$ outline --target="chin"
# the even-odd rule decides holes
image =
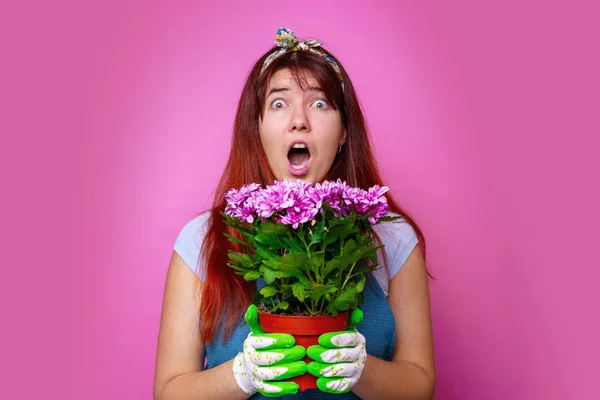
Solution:
[[[306,183],[314,183],[310,176],[309,175],[301,176],[293,176],[292,174],[291,179],[300,180]]]
[[[279,181],[284,179],[293,180],[298,180],[302,181],[306,183],[310,183],[314,184],[323,182],[326,178],[326,173],[320,180],[310,169],[306,174],[301,176],[292,175],[289,171],[285,170],[279,175],[279,177],[274,178]]]

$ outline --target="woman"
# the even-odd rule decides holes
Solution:
[[[218,213],[225,208],[227,190],[254,182],[267,185],[281,179],[299,179],[312,183],[340,179],[350,185],[365,188],[382,184],[371,149],[363,116],[352,84],[345,70],[333,56],[313,40],[299,42],[292,31],[280,27],[275,40],[275,46],[259,59],[248,76],[237,110],[230,156],[216,193],[212,208],[186,224],[177,238],[167,275],[158,344],[154,388],[154,399],[236,399],[273,397],[294,398],[377,399],[392,398],[429,399],[433,397],[435,377],[424,237],[420,229],[387,192],[390,211],[404,217],[393,222],[376,226],[376,234],[386,248],[379,256],[385,267],[372,273],[362,306],[364,318],[356,328],[356,341],[348,344],[348,375],[334,379],[326,364],[312,363],[307,365],[301,360],[304,353],[282,351],[293,346],[293,336],[275,334],[272,347],[260,350],[256,339],[263,336],[257,329],[249,330],[255,322],[250,303],[257,284],[245,281],[227,266],[227,252],[231,244],[223,234],[229,230]],[[288,354],[275,365],[286,367],[287,373],[271,375],[249,353],[268,350],[273,354]],[[319,389],[296,393],[297,385],[284,379],[305,373],[306,369],[319,377]]]

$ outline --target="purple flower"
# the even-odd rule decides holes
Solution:
[[[296,208],[291,208],[287,210],[286,214],[281,217],[276,221],[288,225],[292,225],[293,229],[298,229],[299,225],[307,222],[313,220],[319,211],[319,209],[315,208],[300,209]]]
[[[285,209],[293,204],[293,200],[291,197],[291,190],[281,185],[276,182],[275,184],[267,187],[266,189],[262,190],[253,197],[254,204],[255,204],[258,216],[264,219],[271,217],[276,212]]]
[[[243,221],[251,223],[254,221],[254,217],[255,207],[254,202],[250,200],[252,196],[260,190],[260,185],[255,183],[244,186],[240,190],[230,189],[225,196],[228,204],[225,209],[225,213],[234,217],[236,217]]]
[[[342,194],[347,186],[346,183],[339,179],[335,182],[331,181],[326,181],[321,184],[317,183],[315,186],[315,192],[320,198],[322,202],[327,202],[332,209],[335,216],[340,218],[342,209]]]
[[[342,210],[342,215],[347,216],[353,211],[361,214],[365,214],[365,208],[363,202],[363,189],[356,187],[346,186],[342,192],[342,196],[343,202],[341,212]]]
[[[282,180],[272,185],[273,190],[286,194],[286,203],[278,208],[279,216],[274,221],[288,225],[292,225],[294,229],[298,228],[299,224],[311,221],[318,213],[321,209],[321,200],[314,194],[314,189],[310,183],[305,183],[299,180]]]
[[[275,222],[290,225],[296,229],[302,224],[312,221],[319,212],[323,212],[323,203],[327,202],[331,208],[336,218],[356,213],[363,216],[370,214],[368,220],[373,224],[388,212],[388,206],[385,193],[390,189],[376,185],[366,191],[356,187],[351,187],[339,179],[335,181],[326,181],[314,185],[298,180],[285,180],[277,181],[263,189],[257,184],[244,185],[240,190],[230,189],[226,195],[227,205],[224,213],[251,223],[257,218],[264,220],[270,219]]]
[[[382,217],[387,214],[388,208],[387,198],[385,197],[385,193],[389,191],[389,188],[385,186],[381,187],[376,185],[370,188],[369,187],[369,191],[364,193],[364,201],[368,204],[367,213],[365,214],[375,213],[367,219],[373,224]]]
[[[343,202],[341,210],[342,215],[347,216],[353,212],[363,216],[371,214],[368,219],[370,223],[374,224],[383,216],[387,214],[388,208],[387,200],[384,194],[390,189],[387,187],[380,187],[379,185],[375,185],[367,191],[355,187],[345,186],[342,193]]]

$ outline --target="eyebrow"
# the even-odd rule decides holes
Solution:
[[[266,97],[268,98],[271,94],[281,92],[287,91],[291,91],[292,90],[288,87],[275,87],[271,88]],[[316,87],[313,86],[309,87],[309,91],[314,92],[322,92],[322,90],[320,87]]]

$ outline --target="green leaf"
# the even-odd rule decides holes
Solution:
[[[335,304],[333,303],[329,303],[326,308],[326,311],[330,313],[331,315],[336,316],[337,316],[338,312],[338,310]]]
[[[324,251],[321,251],[317,252],[311,253],[310,257],[308,258],[307,265],[310,270],[314,272],[316,272],[320,270],[322,265],[324,261]]]
[[[355,267],[352,273],[353,274],[365,274],[365,273],[374,271],[377,268],[371,265],[364,264],[362,263],[358,263]]]
[[[249,281],[251,281],[259,279],[260,275],[258,271],[254,270],[250,271],[248,271],[248,272],[244,274],[244,280]]]
[[[356,249],[356,242],[354,239],[350,239],[344,244],[343,255],[344,261],[351,264],[355,262],[357,260],[353,260],[353,256]]]
[[[339,288],[342,286],[342,281],[340,276],[336,274],[329,276],[326,281],[326,284]]]
[[[281,260],[279,259],[275,259],[277,260],[262,260],[263,264],[275,270],[278,270],[281,263]]]
[[[339,293],[337,297],[335,297],[331,303],[336,310],[341,311],[346,311],[356,302],[357,298],[357,292],[355,287],[350,283],[344,290]]]
[[[281,285],[280,288],[279,292],[280,296],[278,296],[282,299],[288,299],[293,297],[292,286],[288,284],[289,285]]]
[[[260,243],[268,245],[271,249],[276,248],[282,248],[281,243],[278,235],[270,235],[262,233],[255,235],[255,240]]]
[[[289,303],[287,301],[283,301],[278,304],[278,308],[280,308],[284,310],[285,310],[289,307]]]
[[[252,268],[254,265],[254,261],[251,257],[250,255],[242,253],[235,252],[233,251],[229,251],[228,255],[230,260],[234,262],[247,268]]]
[[[281,258],[280,271],[289,273],[294,274],[300,272],[301,268],[305,266],[307,261],[307,257],[306,253],[300,253],[294,254],[288,253]]]
[[[303,251],[304,249],[303,245],[300,243],[298,239],[294,236],[295,237],[283,237],[281,238],[285,248],[286,248],[292,253],[299,253]]]
[[[310,229],[312,233],[310,237],[311,239],[309,245],[309,247],[320,242],[323,238],[323,234],[325,225],[325,223],[323,220]]]
[[[220,211],[220,213],[224,220],[225,224],[239,231],[246,236],[250,232],[254,233],[256,230],[253,224],[248,223],[244,221],[240,221],[238,218],[232,217]]]
[[[298,282],[291,285],[294,296],[300,301],[303,302],[305,298],[305,289],[302,283]]]
[[[278,235],[286,235],[288,232],[288,228],[286,225],[273,223],[269,222],[264,222],[259,225],[260,234],[261,233],[271,235],[273,234]]]
[[[379,219],[379,222],[385,222],[392,221],[403,218],[402,216],[384,216]]]
[[[268,285],[274,282],[276,278],[277,278],[281,277],[281,273],[279,271],[275,271],[263,264],[259,268],[260,274],[261,272],[263,276]]]
[[[356,252],[355,257],[356,261],[368,258],[373,258],[371,257],[376,256],[377,252],[378,249],[384,247],[382,246],[373,246],[370,245],[359,248]]]
[[[337,242],[339,240],[341,229],[335,229],[340,227],[336,227],[334,228],[333,228],[327,232],[327,235],[324,241],[324,244],[326,247],[333,243]]]
[[[219,211],[219,212],[223,218],[224,222],[229,226],[234,226],[237,224],[239,224],[239,221],[231,216],[227,214],[226,215],[223,211]]]
[[[274,282],[277,277],[275,273],[275,272],[270,269],[266,269],[263,274],[264,280],[265,278],[266,283],[270,284]]]
[[[259,257],[264,260],[269,260],[278,261],[280,258],[280,256],[263,245],[261,244],[256,243],[256,252]]]
[[[279,292],[279,291],[271,286],[264,286],[260,291],[261,294],[266,297],[271,297]]]
[[[312,285],[311,281],[303,274],[296,274],[298,275],[294,275],[297,277],[299,281],[304,287],[306,289],[310,288]]]
[[[248,248],[252,248],[252,246],[248,243],[234,237],[226,233],[223,234],[229,239],[229,241],[240,244]]]
[[[332,218],[329,222],[329,227],[330,229],[335,226],[347,224],[348,220],[348,218],[346,217],[341,217],[337,218]]]
[[[310,298],[314,300],[315,302],[319,300],[322,296],[328,293],[335,293],[337,290],[337,288],[333,286],[329,285],[324,285],[316,284],[311,288],[310,293]]]
[[[321,277],[325,277],[334,270],[339,268],[340,262],[340,257],[336,256],[326,264],[325,268],[321,271]]]
[[[363,291],[365,286],[366,281],[366,277],[364,275],[361,280],[356,284],[356,291],[359,293]]]
[[[351,234],[360,232],[359,231],[354,224],[354,221],[348,218],[346,218],[343,223],[337,222],[339,224],[335,225],[336,219],[330,221],[332,226],[327,233],[327,236],[325,240],[325,244],[326,246],[342,238],[342,240]]]
[[[244,272],[244,273],[248,271],[248,269],[231,262],[227,264],[228,266],[238,271],[240,271]]]

